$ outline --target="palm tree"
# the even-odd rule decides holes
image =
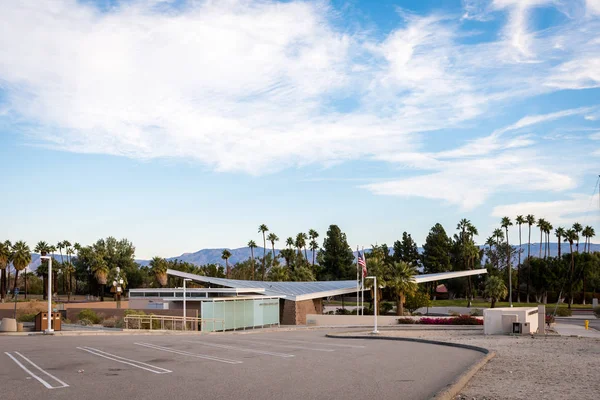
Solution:
[[[531,235],[531,228],[533,224],[534,224],[536,220],[534,215],[528,214],[526,217],[526,221],[528,225],[528,253],[527,257],[528,263],[528,268],[527,287],[526,302],[529,303],[529,297],[531,277],[530,255]]]
[[[96,278],[99,285],[101,285],[101,291],[100,293],[101,301],[104,301],[105,286],[107,282],[107,278],[109,271],[108,265],[104,259],[101,254],[94,253],[93,257],[91,261],[91,271]]]
[[[513,224],[509,217],[503,217],[501,221],[501,226],[505,229],[506,233],[507,251],[507,268],[509,280],[509,302],[512,307],[512,267],[510,258],[511,250],[509,242],[508,227],[513,225]]]
[[[491,308],[494,308],[497,300],[504,298],[508,295],[508,291],[503,281],[500,277],[496,276],[491,276],[486,280],[485,289],[485,295],[491,299]]]
[[[563,227],[559,227],[555,229],[554,233],[555,235],[558,239],[558,258],[560,261],[561,257],[561,246],[562,242],[561,238],[565,236],[565,230]]]
[[[310,240],[309,247],[311,249],[312,253],[312,259],[313,257],[312,264],[314,268],[315,260],[315,252],[318,248],[318,244],[316,244],[316,240],[319,236],[318,232],[317,231],[313,229],[309,229],[308,235]],[[315,244],[317,245],[315,247],[314,243]]]
[[[266,232],[270,230],[268,228],[265,224],[261,224],[258,229],[258,233],[262,233],[263,237],[263,244],[264,242],[263,249],[264,251],[262,263],[262,270],[261,273],[263,282],[265,279],[266,268],[265,264],[266,260]]]
[[[6,270],[8,266],[12,260],[12,244],[8,241],[0,242],[0,268],[1,272],[0,279],[0,301],[4,302],[6,295],[7,287],[6,274]]]
[[[568,306],[570,309],[573,302],[573,290],[574,268],[574,262],[573,243],[578,239],[578,235],[574,229],[568,229],[565,233],[565,237],[564,241],[569,243],[570,247],[571,261],[571,270],[569,282],[569,296],[570,298]]]
[[[553,225],[548,221],[546,221],[544,226],[544,230],[546,237],[546,241],[545,250],[546,248],[545,254],[545,258],[550,257],[550,234],[553,228]]]
[[[168,281],[168,277],[167,273],[168,265],[167,261],[161,257],[153,257],[149,264],[151,268],[151,273],[156,279],[160,286],[166,286]]]
[[[493,232],[492,235],[496,240],[496,245],[495,243],[496,251],[497,253],[500,247],[500,243],[504,240],[504,233],[500,228],[496,228]],[[496,269],[500,269],[499,263],[500,259],[500,258],[499,254],[497,254],[497,258],[496,263],[497,261]]]
[[[68,286],[67,297],[68,295],[68,302],[70,302],[70,299],[72,291],[72,278],[75,271],[75,269],[72,263],[68,262],[63,271],[65,274],[65,278],[67,278]],[[71,249],[66,250],[69,251],[73,252],[72,251]]]
[[[579,236],[580,232],[582,232],[583,228],[581,224],[577,222],[575,222],[572,227],[572,228],[575,232],[577,236],[576,249],[577,253],[579,253],[579,241],[580,237]]]
[[[595,234],[594,229],[590,226],[586,226],[582,231],[582,235],[585,239],[584,246],[584,252],[585,252],[589,253],[590,251],[591,240],[590,240]]]
[[[42,259],[42,263],[45,268],[40,269],[38,266],[38,272],[42,274],[43,286],[43,300],[47,300],[47,283],[48,275],[47,270],[48,272],[47,266],[48,260]],[[41,241],[36,244],[34,251],[38,253],[42,256],[46,256],[51,252],[51,247],[46,241]]]
[[[396,262],[390,265],[389,277],[386,281],[387,286],[391,288],[396,295],[397,311],[397,315],[401,316],[404,315],[404,307],[405,295],[414,293],[417,289],[417,285],[414,279],[416,272],[416,268],[406,262],[400,261],[401,262]]]
[[[316,253],[319,249],[319,245],[317,241],[313,239],[313,240],[310,241],[309,246],[309,247],[312,252],[312,265],[314,269],[315,261],[315,257]]]
[[[526,219],[522,215],[518,215],[515,221],[519,228],[519,246],[518,259],[517,282],[517,302],[520,303],[520,280],[521,258],[522,236],[522,224],[526,223]]]
[[[221,258],[225,260],[226,264],[226,275],[229,280],[230,276],[230,272],[231,274],[230,268],[228,263],[228,259],[230,258],[232,254],[231,253],[228,249],[224,249],[222,252],[222,254]]]
[[[31,251],[28,245],[23,241],[17,241],[13,247],[13,258],[12,262],[15,269],[15,278],[13,290],[13,299],[14,297],[14,293],[17,286],[19,272],[25,269],[31,262]]]
[[[290,249],[294,246],[295,242],[294,244],[294,239],[292,237],[288,237],[286,240],[286,244]]]
[[[278,241],[279,241],[279,237],[275,234],[271,232],[267,237],[267,240],[271,242],[272,246],[272,256],[273,262],[275,259],[275,242]]]
[[[305,251],[305,259],[308,261],[306,249],[306,243],[307,235],[302,232],[297,234],[295,244],[297,248],[299,253],[301,254],[303,247]]]
[[[544,231],[545,219],[541,218],[539,218],[536,225],[540,230],[540,238],[539,247],[540,245],[539,252],[539,258],[542,258],[542,236]]]
[[[255,278],[255,265],[254,250],[257,246],[255,242],[256,241],[250,240],[247,245],[251,249],[252,269],[251,279],[254,280]]]

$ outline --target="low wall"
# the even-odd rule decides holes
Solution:
[[[538,308],[528,307],[507,307],[503,308],[484,309],[484,334],[488,335],[512,333],[512,323],[515,322],[529,324],[530,333],[536,333],[538,330]]]
[[[324,315],[308,314],[306,317],[306,324],[314,326],[357,325],[374,326],[374,315],[368,315],[361,316],[357,315]],[[377,321],[379,326],[397,325],[400,317],[396,316],[378,316]]]

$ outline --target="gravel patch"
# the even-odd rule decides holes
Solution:
[[[538,336],[488,336],[471,331],[385,331],[381,335],[389,336],[418,338],[465,344],[486,348],[496,352],[496,356],[477,372],[461,392],[457,399],[466,400],[536,400],[540,399],[565,400],[573,399],[590,400],[600,398],[600,340],[592,338],[561,337],[556,335]]]

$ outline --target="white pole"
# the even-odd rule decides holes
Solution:
[[[357,289],[356,302],[360,307],[360,294],[359,281],[360,283],[359,274],[359,265],[358,258],[360,255],[359,251],[359,247],[357,244],[357,259],[356,268],[357,276],[357,280],[356,285],[357,283]],[[359,315],[358,308],[357,310],[357,315]]]
[[[370,279],[374,279],[374,329],[372,333],[374,334],[378,334],[379,333],[377,327],[377,293],[378,289],[377,284],[377,280],[376,276],[368,276],[365,278]]]
[[[186,317],[186,283],[187,279],[184,279],[183,282],[183,316],[184,330],[187,330]]]
[[[48,301],[47,310],[47,317],[48,324],[47,328],[46,333],[51,333],[55,331],[52,328],[52,257],[48,256],[42,256],[41,259],[48,259],[48,272],[47,270],[48,278],[48,285],[47,290],[48,294],[47,297]]]

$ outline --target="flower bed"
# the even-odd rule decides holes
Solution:
[[[398,321],[399,324],[412,324],[435,325],[483,325],[483,320],[469,315],[462,315],[454,317],[446,318],[441,318],[423,317],[419,319],[405,318],[399,318]]]

